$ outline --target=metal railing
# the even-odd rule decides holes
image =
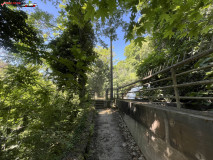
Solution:
[[[174,57],[170,66],[167,66],[169,65],[163,67],[161,66],[156,69],[150,71],[141,79],[136,81],[117,88],[113,90],[116,90],[115,98],[120,99],[125,99],[125,95],[128,93],[138,93],[141,95],[142,93],[154,91],[160,91],[173,88],[173,95],[169,95],[153,96],[142,96],[138,98],[145,99],[150,99],[150,98],[155,100],[165,98],[175,99],[176,104],[177,108],[181,108],[181,100],[187,99],[200,100],[213,100],[213,96],[180,96],[179,91],[180,88],[200,85],[213,84],[213,79],[205,80],[201,80],[190,82],[183,83],[179,83],[177,82],[178,78],[182,76],[186,76],[190,73],[200,71],[205,71],[206,69],[210,69],[213,67],[213,63],[211,61],[208,65],[192,69],[186,71],[185,68],[183,72],[175,73],[178,71],[187,64],[197,61],[213,53],[213,49],[211,48],[209,49],[204,51],[200,53],[198,53],[190,57],[185,59],[185,54],[184,57],[181,61],[180,60],[178,56],[177,61],[174,65],[173,63]],[[148,85],[152,86],[157,83],[162,82],[169,82],[167,81],[172,81],[171,85],[153,87],[153,88]],[[129,92],[128,90],[132,87],[135,87],[137,83],[141,83],[137,86],[143,86],[143,88],[138,91]],[[167,74],[169,73],[170,71],[170,76],[169,76],[162,78],[157,77],[158,75]],[[109,94],[107,89],[106,94],[106,98],[107,98]]]

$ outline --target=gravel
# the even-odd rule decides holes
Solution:
[[[132,160],[146,160],[146,159],[140,150],[140,149],[136,143],[128,128],[123,120],[122,116],[119,114],[118,120],[119,122],[119,127],[125,140],[125,143],[122,144],[123,147],[127,149],[130,153],[132,157]]]

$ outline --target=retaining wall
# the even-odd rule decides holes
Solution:
[[[139,102],[133,102],[122,100],[116,100],[116,104],[121,112],[123,116],[123,118],[145,157],[149,160],[213,160],[213,116],[210,114],[197,111],[193,111],[184,109],[179,109],[172,107],[167,107],[150,105]]]

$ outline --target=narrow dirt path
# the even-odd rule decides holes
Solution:
[[[95,141],[96,155],[96,159],[101,160],[128,160],[132,159],[130,154],[128,152],[125,147],[121,145],[124,144],[124,140],[122,136],[121,132],[119,128],[119,123],[117,117],[119,116],[117,111],[115,111],[111,109],[101,109],[99,110],[98,111],[98,115],[96,121],[96,129],[97,129]]]

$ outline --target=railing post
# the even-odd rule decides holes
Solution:
[[[108,89],[106,89],[106,94],[105,97],[106,95],[106,100],[108,100]]]
[[[176,76],[175,69],[173,68],[171,68],[172,79],[174,88],[176,102],[177,104],[177,108],[181,108],[180,100],[179,95],[179,91],[178,90]]]

